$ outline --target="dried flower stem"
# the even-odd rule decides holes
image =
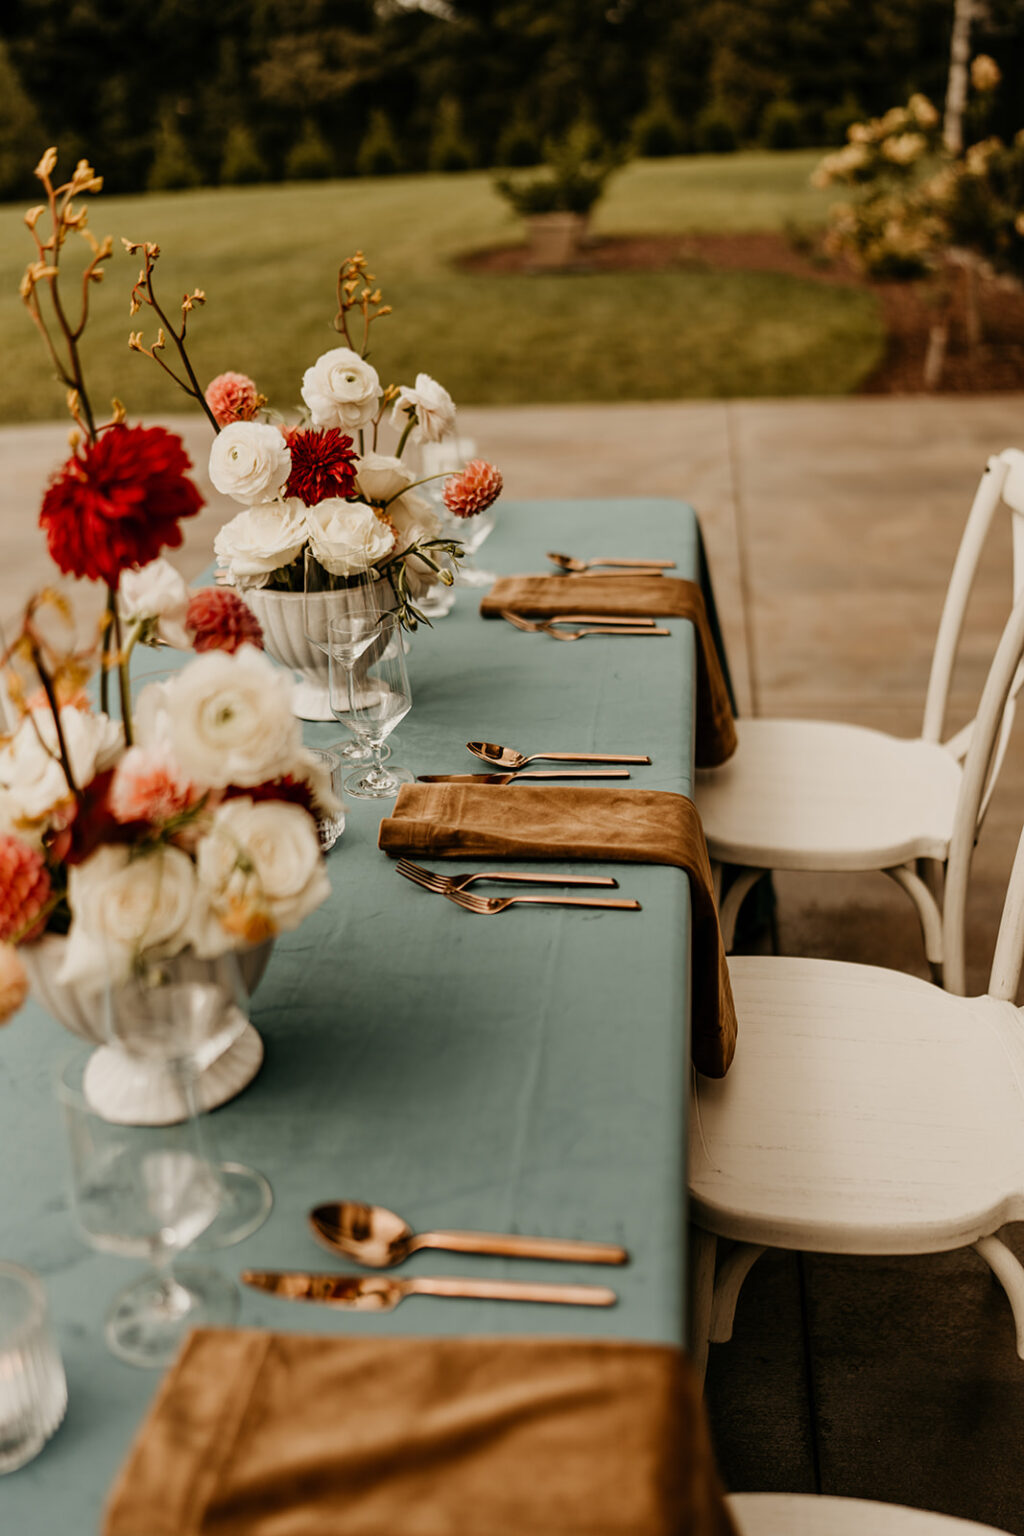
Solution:
[[[134,316],[144,303],[155,312],[161,323],[156,340],[148,349],[143,343],[141,332],[130,332],[128,347],[154,360],[184,392],[199,403],[216,435],[221,431],[220,425],[208,403],[189,358],[186,344],[187,316],[195,306],[205,303],[205,293],[197,288],[182,299],[180,330],[176,328],[156,297],[153,282],[154,266],[160,254],[159,246],[150,242],[122,241],[129,254],[143,252],[143,268],[132,290],[130,310]],[[182,377],[157,354],[165,348],[167,333],[172,339],[186,377]]]

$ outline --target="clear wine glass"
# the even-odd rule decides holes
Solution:
[[[461,563],[453,568],[455,587],[473,587],[492,586],[496,578],[496,573],[480,569],[475,564],[474,555],[495,527],[495,514],[493,508],[467,519],[457,518],[448,511],[443,498],[444,480],[434,479],[418,489],[427,498],[440,519],[444,537],[456,540],[462,544],[464,553]],[[474,439],[452,435],[438,443],[423,443],[420,448],[420,475],[434,476],[458,473],[478,454]]]
[[[189,951],[161,961],[148,961],[125,980],[108,985],[106,996],[108,1033],[131,1054],[165,1063],[174,1073],[186,1117],[195,1122],[197,1141],[204,1142],[197,1099],[196,1076],[213,1065],[239,1037],[247,1024],[248,993],[236,953],[229,951],[212,959],[200,959]],[[218,1186],[218,1208],[195,1245],[199,1252],[232,1245],[256,1231],[266,1220],[274,1203],[271,1187],[263,1175],[243,1164],[206,1158]]]
[[[303,622],[305,636],[311,645],[326,654],[328,643],[328,627],[332,620],[342,620],[351,614],[380,616],[385,596],[390,594],[390,583],[370,572],[351,578],[339,578],[326,571],[307,546],[304,553]],[[346,740],[333,745],[328,749],[338,754],[348,763],[365,762],[370,758],[369,747],[357,740]]]
[[[398,615],[389,613],[381,618],[360,658],[352,658],[344,643],[336,643],[336,626],[331,623],[329,652],[331,706],[335,716],[369,746],[373,760],[369,766],[347,777],[344,788],[356,798],[391,798],[403,784],[412,782],[413,776],[407,769],[381,763],[384,740],[411,709],[412,700]]]
[[[108,1347],[121,1359],[139,1366],[164,1366],[173,1359],[186,1332],[194,1327],[231,1325],[237,1316],[239,1300],[235,1285],[216,1270],[194,1266],[172,1269],[172,1260],[215,1220],[220,1196],[219,1187],[203,1155],[194,1119],[159,1127],[142,1127],[107,1121],[91,1107],[82,1082],[90,1053],[80,1052],[61,1071],[57,1089],[69,1136],[73,1206],[84,1239],[98,1250],[124,1257],[150,1260],[152,1271],[122,1290],[113,1301],[104,1325]]]

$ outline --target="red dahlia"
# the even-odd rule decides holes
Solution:
[[[308,507],[329,498],[345,498],[352,492],[355,481],[355,457],[352,439],[337,428],[321,430],[295,429],[285,434],[291,454],[291,470],[285,489],[285,497],[297,497]]]
[[[496,468],[485,461],[477,459],[469,462],[461,473],[446,480],[443,489],[443,500],[449,511],[457,517],[468,518],[478,514],[492,505],[501,493],[503,482],[501,474]]]
[[[163,428],[115,425],[76,452],[53,477],[44,498],[40,518],[51,556],[63,572],[116,585],[121,571],[135,565],[144,565],[156,558],[164,547],[177,547],[183,542],[178,520],[196,514],[203,504],[201,494],[185,473],[191,466],[180,439]]]
[[[191,632],[193,647],[197,652],[218,649],[234,652],[245,642],[263,649],[262,629],[254,614],[236,593],[221,587],[201,588],[190,596],[185,627]]]

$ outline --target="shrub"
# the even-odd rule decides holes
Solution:
[[[543,158],[539,136],[526,118],[518,114],[503,127],[496,146],[496,164],[511,168],[536,166]]]
[[[313,122],[307,119],[301,136],[293,145],[287,155],[285,163],[285,177],[289,180],[308,180],[329,179],[335,172],[333,155],[326,141]]]
[[[865,113],[858,99],[851,92],[847,92],[839,103],[826,109],[822,115],[823,143],[827,145],[840,145],[846,142],[849,128],[864,119]]]
[[[172,113],[166,110],[162,115],[156,137],[155,152],[146,180],[147,190],[154,191],[174,190],[198,187],[202,182],[202,176],[193,159]]]
[[[402,157],[389,117],[383,109],[372,109],[367,130],[357,152],[356,165],[358,174],[366,176],[381,176],[395,174],[402,170]]]
[[[463,132],[461,109],[458,100],[451,96],[444,96],[439,105],[438,116],[428,154],[428,165],[431,170],[437,172],[458,172],[471,169],[475,162],[474,150]]]
[[[627,158],[623,152],[612,150],[598,141],[591,126],[581,119],[563,139],[550,139],[545,144],[545,165],[538,175],[529,178],[497,177],[494,187],[522,217],[557,212],[588,213],[600,198],[610,175]]]
[[[803,141],[803,116],[798,106],[791,100],[780,98],[768,103],[762,115],[760,129],[760,142],[763,147],[776,150],[796,149]]]
[[[260,153],[254,134],[246,124],[235,124],[230,129],[226,138],[220,170],[220,179],[222,183],[230,185],[265,182],[269,179],[268,168]]]
[[[698,116],[695,128],[695,137],[698,150],[708,153],[733,153],[738,147],[738,136],[735,124],[730,114],[722,105],[712,102],[703,109]]]
[[[678,155],[685,149],[687,137],[685,127],[675,112],[667,96],[661,93],[651,99],[647,106],[634,121],[632,129],[632,145],[635,155],[647,158],[657,158]]]

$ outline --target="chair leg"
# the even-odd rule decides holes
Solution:
[[[709,1337],[712,1342],[728,1342],[732,1336],[735,1312],[740,1290],[752,1267],[766,1250],[764,1246],[744,1243],[738,1243],[730,1252],[722,1264],[715,1282],[710,1321]]]
[[[977,1241],[972,1245],[989,1266],[1005,1291],[1011,1307],[1016,1331],[1016,1345],[1018,1357],[1024,1360],[1024,1267],[1006,1245],[997,1236],[988,1236]]]
[[[712,1311],[717,1240],[715,1235],[691,1223],[689,1230],[690,1262],[690,1298],[689,1341],[690,1357],[699,1382],[703,1384],[707,1366]]]
[[[726,952],[731,951],[735,936],[735,930],[740,909],[745,898],[753,887],[768,871],[762,868],[757,869],[747,868],[738,871],[720,903],[719,913],[723,944]]]
[[[908,865],[887,868],[883,872],[904,889],[912,899],[917,910],[921,926],[926,957],[930,966],[933,977],[941,986],[944,960],[942,915],[935,896],[927,883]]]

